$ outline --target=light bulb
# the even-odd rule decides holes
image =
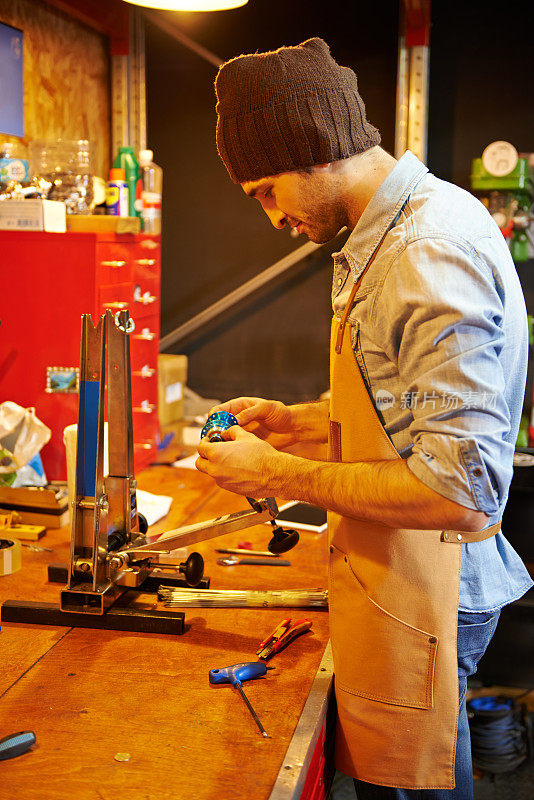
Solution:
[[[249,0],[126,0],[124,1],[137,6],[147,7],[160,10],[179,11],[189,11],[198,12],[225,10],[236,8],[244,6]]]

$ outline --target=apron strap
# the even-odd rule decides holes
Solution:
[[[338,355],[340,354],[342,350],[343,338],[345,329],[349,314],[352,308],[355,295],[365,272],[364,270],[357,283],[354,284],[342,317],[339,323],[337,334],[335,350]],[[366,265],[369,266],[370,262]]]
[[[461,544],[482,541],[491,537],[498,533],[501,528],[501,520],[499,522],[480,531],[472,532],[446,531],[442,531],[440,541],[453,544]]]
[[[375,258],[386,236],[389,232],[396,224],[402,212],[404,204],[391,224],[386,230],[382,236],[365,267],[357,280],[354,284],[338,327],[335,349],[336,354],[341,354],[344,333],[348,317],[352,309],[356,293],[361,284],[363,278],[366,272],[371,265]]]

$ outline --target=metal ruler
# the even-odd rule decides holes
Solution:
[[[427,153],[428,125],[429,59],[429,44],[430,4],[429,0],[400,0],[400,30],[398,52],[395,145],[395,157],[399,159],[408,148],[421,160],[426,163]]]
[[[112,55],[111,60],[111,81],[112,155],[115,156],[120,146],[131,146],[137,155],[141,149],[146,149],[146,92],[144,19],[140,10],[132,10],[130,17],[130,46],[128,55]]]

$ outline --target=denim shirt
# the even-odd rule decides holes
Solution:
[[[359,277],[375,249],[380,246],[360,285],[349,319],[354,353],[379,417],[394,446],[415,476],[437,493],[468,508],[487,513],[489,526],[501,518],[512,478],[514,449],[522,410],[526,377],[528,337],[525,303],[513,261],[500,230],[480,201],[460,188],[436,178],[409,150],[398,162],[375,193],[341,251],[334,254],[333,305],[334,315],[341,317],[354,281]],[[462,544],[460,611],[490,611],[519,598],[534,584],[520,558],[503,533],[481,542]]]

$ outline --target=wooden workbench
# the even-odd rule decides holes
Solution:
[[[0,634],[0,738],[19,730],[34,730],[38,742],[27,754],[0,763],[0,800],[56,800],[65,796],[82,800],[277,800],[299,796],[300,791],[291,777],[310,756],[309,742],[315,722],[302,724],[302,713],[313,684],[317,693],[317,675],[324,674],[321,693],[330,683],[328,660],[323,659],[328,640],[328,613],[319,609],[191,609],[186,609],[186,633],[176,636],[4,623]],[[194,549],[203,554],[212,588],[326,588],[327,564],[326,534],[302,533],[299,545],[287,555],[291,567],[219,566],[215,547],[234,547],[245,538],[257,549],[266,549],[271,528],[263,525],[199,544]],[[175,497],[170,513],[149,531],[156,533],[248,507],[245,500],[217,488],[211,479],[195,471],[157,465],[138,476],[139,489]],[[270,736],[262,738],[242,699],[231,686],[210,686],[208,669],[256,659],[258,644],[283,617],[312,619],[312,632],[298,638],[268,663],[276,668],[263,679],[247,683],[245,691]],[[53,553],[23,550],[23,566],[20,572],[0,578],[0,599],[58,602],[60,585],[47,583],[47,563],[68,561],[69,529],[51,530],[37,543],[55,549]],[[154,607],[156,596],[144,594],[136,601]],[[116,761],[117,753],[129,754],[129,761]]]

